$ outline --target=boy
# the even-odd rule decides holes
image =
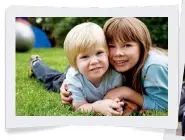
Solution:
[[[111,100],[103,100],[104,96],[107,92],[109,90],[113,88],[118,87],[122,85],[122,75],[113,70],[109,68],[108,53],[107,46],[104,34],[103,29],[95,23],[87,22],[88,23],[83,23],[76,26],[68,33],[65,39],[64,44],[64,50],[66,54],[68,60],[71,66],[67,72],[66,77],[66,81],[68,84],[68,89],[72,94],[73,100],[72,104],[74,108],[83,111],[91,112],[92,111],[96,113],[101,113],[105,115],[121,115],[122,111],[122,103]]]
[[[73,100],[72,104],[74,109],[89,112],[101,113],[104,115],[122,115],[123,109],[123,102],[116,101],[109,99],[103,100],[105,94],[111,89],[118,87],[122,85],[122,77],[119,73],[112,69],[109,69],[108,52],[107,46],[104,33],[102,28],[95,23],[87,22],[88,23],[83,23],[76,26],[72,29],[70,31],[67,35],[64,42],[64,49],[68,60],[71,66],[68,70],[66,76],[66,81],[68,85],[68,91],[72,93]],[[36,65],[37,60],[35,62],[33,58],[32,65]],[[40,59],[38,55],[36,60]]]

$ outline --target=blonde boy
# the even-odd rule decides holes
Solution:
[[[101,27],[96,24],[91,22],[86,22],[88,23],[83,23],[76,26],[72,29],[70,31],[67,35],[64,42],[64,48],[67,58],[69,62],[72,67],[67,71],[66,77],[66,81],[68,85],[68,91],[72,93],[73,100],[72,104],[74,108],[79,110],[88,112],[92,111],[96,113],[101,113],[105,115],[122,115],[122,109],[123,103],[118,101],[110,100],[111,99],[103,100],[106,93],[111,89],[118,87],[122,85],[122,75],[114,70],[109,68],[108,51],[104,33]]]

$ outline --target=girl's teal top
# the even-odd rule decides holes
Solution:
[[[144,90],[144,100],[143,109],[165,110],[169,109],[168,108],[168,58],[167,56],[154,51],[150,51],[149,53],[146,61],[143,68],[141,78]]]

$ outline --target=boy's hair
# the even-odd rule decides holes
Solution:
[[[85,53],[88,52],[93,53],[94,48],[97,47],[104,47],[107,52],[108,52],[107,45],[104,33],[102,28],[98,25],[94,23],[90,22],[86,22],[78,25],[71,29],[67,35],[64,41],[64,50],[66,54],[68,60],[70,64],[73,68],[77,69],[76,61],[76,57],[81,53]]]
[[[148,53],[151,47],[152,47],[152,43],[149,31],[144,23],[139,20],[139,19],[131,17],[119,18],[115,17],[108,20],[106,22],[104,26],[104,31],[108,45],[110,43],[125,43],[130,41],[134,41],[140,43],[140,57],[138,63],[137,63],[133,72],[131,75],[132,75],[132,82],[130,83],[133,89],[140,93],[143,93],[142,85],[141,80],[141,71],[148,55]]]

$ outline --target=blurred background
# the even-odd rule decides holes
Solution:
[[[88,21],[93,22],[98,24],[102,27],[107,19],[111,18],[109,17],[18,17],[17,16],[16,21],[29,25],[34,33],[35,37],[34,44],[33,48],[42,48],[59,47],[63,47],[63,43],[66,36],[69,31],[72,28],[76,25],[80,23],[86,22]],[[168,49],[168,17],[136,17],[138,18],[146,24],[151,34],[152,41],[155,46],[165,49]]]

